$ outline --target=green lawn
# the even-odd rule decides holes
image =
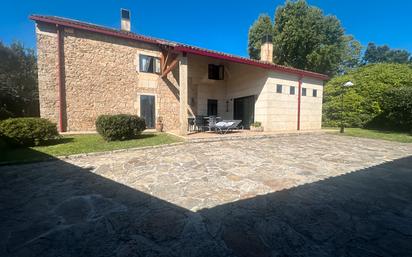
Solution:
[[[368,129],[354,128],[345,128],[345,133],[341,134],[340,132],[339,134],[339,128],[324,128],[330,130],[334,130],[330,133],[333,133],[346,136],[361,137],[375,139],[387,140],[405,143],[412,143],[412,135],[408,133],[402,132],[387,131],[375,130]]]
[[[71,135],[64,136],[60,139],[53,142],[46,146],[40,146],[27,148],[7,149],[4,154],[0,154],[0,163],[7,163],[30,162],[43,160],[58,156],[64,156],[76,154],[107,151],[121,149],[168,144],[183,141],[180,138],[166,133],[144,133],[137,139],[122,141],[105,142],[100,135],[95,134]]]

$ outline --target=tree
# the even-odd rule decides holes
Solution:
[[[15,116],[39,116],[38,90],[37,75],[37,65],[36,56],[34,50],[25,48],[21,43],[17,42],[12,43],[9,47],[0,42],[0,113],[11,113]]]
[[[396,50],[391,49],[386,45],[381,46],[377,46],[372,42],[370,42],[367,47],[364,56],[363,61],[365,64],[378,63],[406,63],[410,62],[410,58],[411,54],[405,50]]]
[[[342,62],[340,66],[339,72],[342,74],[346,73],[353,69],[358,67],[361,63],[361,55],[362,47],[359,41],[355,40],[353,36],[351,35],[346,35],[345,37],[344,35],[345,48]]]
[[[390,117],[400,117],[395,115],[393,110],[398,110],[412,104],[412,98],[404,97],[402,101],[410,101],[399,107],[392,107],[394,102],[399,102],[399,100],[387,100],[388,96],[386,92],[403,88],[409,88],[409,90],[405,89],[401,92],[409,92],[412,87],[412,67],[407,64],[396,64],[383,63],[379,64],[368,64],[352,70],[346,74],[341,76],[336,76],[327,83],[324,89],[323,120],[325,126],[338,126],[340,122],[341,101],[342,97],[343,89],[342,85],[348,81],[352,81],[356,85],[346,90],[344,99],[345,111],[344,119],[346,126],[357,127],[365,127],[372,126],[376,128],[381,128],[388,127],[388,124],[395,124]],[[407,117],[407,111],[406,113],[403,117]],[[389,99],[395,99],[395,96]],[[405,120],[404,124],[408,124]]]
[[[315,7],[310,6],[303,0],[293,2],[288,0],[284,5],[277,8],[275,13],[274,30],[274,61],[279,64],[296,67],[297,68],[310,70],[330,75],[336,74],[344,58],[347,48],[343,29],[338,19],[334,16],[324,16],[321,10]]]
[[[272,22],[270,18],[267,14],[261,14],[259,17],[250,28],[249,30],[248,37],[249,38],[248,43],[248,50],[250,58],[255,59],[260,59],[260,55],[261,41],[264,36],[271,35],[273,34],[273,27]]]

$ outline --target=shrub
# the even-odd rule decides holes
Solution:
[[[0,134],[2,134],[8,144],[18,146],[29,146],[40,145],[44,143],[49,140],[54,139],[58,136],[58,132],[55,124],[46,119],[40,118],[10,118],[0,122]]]
[[[146,127],[145,121],[141,118],[136,115],[118,114],[120,115],[102,115],[97,118],[96,123],[96,127],[97,131],[106,141],[123,140],[132,139],[137,137]]]
[[[397,88],[392,88],[386,91],[382,100],[382,115],[385,122],[384,128],[410,131],[412,128],[412,87],[401,87]]]
[[[373,123],[376,125],[382,124],[381,118],[385,108],[385,92],[402,87],[412,87],[412,66],[405,64],[370,64],[351,71],[347,74],[340,76],[336,76],[327,83],[324,89],[323,120],[324,126],[335,126],[340,124],[341,116],[341,98],[343,92],[344,94],[344,122],[346,126],[355,127],[366,127]],[[342,85],[348,81],[352,81],[355,85],[347,89],[343,90]],[[377,123],[377,119],[381,121]]]

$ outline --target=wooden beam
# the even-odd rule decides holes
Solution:
[[[163,71],[165,63],[165,58],[164,53],[165,52],[161,51],[160,58],[160,63],[161,73],[163,73]]]
[[[167,68],[170,54],[170,50],[167,50],[167,55],[166,53],[164,65],[162,68],[162,75],[164,72]]]
[[[163,72],[161,76],[162,78],[166,76],[167,76],[168,73],[175,68],[179,61],[179,58],[175,57],[177,58],[174,58],[172,62],[170,64]]]

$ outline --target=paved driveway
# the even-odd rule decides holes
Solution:
[[[363,256],[412,256],[412,145],[321,134],[309,134],[263,139],[184,144],[180,145],[25,165],[0,167],[0,256]]]

